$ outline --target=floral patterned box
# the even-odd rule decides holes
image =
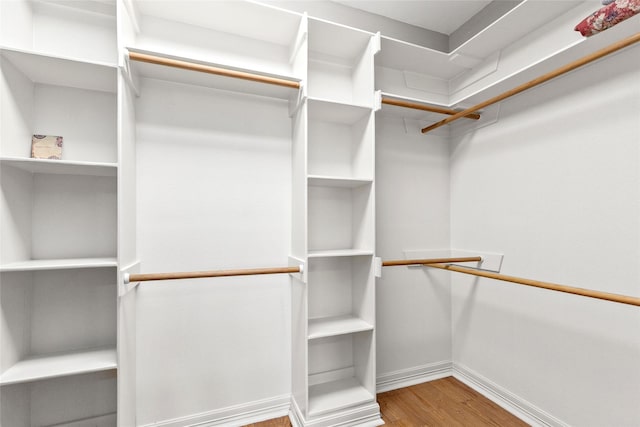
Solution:
[[[32,140],[31,157],[39,159],[55,159],[60,160],[62,157],[63,136],[34,135],[33,134]]]

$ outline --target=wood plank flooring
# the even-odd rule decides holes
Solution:
[[[483,426],[502,427],[523,427],[528,425],[469,387],[452,377],[446,378],[388,392],[378,394],[377,398],[385,425],[391,427],[435,426],[458,427],[479,427]],[[291,427],[288,417],[284,417],[249,425],[245,427]]]

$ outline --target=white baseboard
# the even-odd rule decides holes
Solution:
[[[570,426],[520,397],[475,372],[463,365],[454,362],[453,367],[453,376],[457,379],[489,399],[533,427],[568,427]]]
[[[383,374],[377,377],[377,393],[389,391],[414,385],[447,377],[453,374],[451,361],[442,361],[429,364],[396,371]]]
[[[292,398],[289,417],[293,427],[377,427],[385,424],[381,417],[379,405],[375,402],[367,405],[360,405],[356,407],[339,411],[336,413],[323,415],[310,419],[306,419],[293,399]]]
[[[162,426],[163,427],[205,427],[216,426],[235,427],[284,416],[288,414],[290,406],[290,394],[267,399],[260,400],[207,412],[184,417],[161,421],[145,425],[140,427]]]

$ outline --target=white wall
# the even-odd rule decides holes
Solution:
[[[449,146],[446,138],[438,137],[427,140],[418,132],[406,133],[403,118],[386,116],[378,112],[376,119],[376,254],[384,259],[404,259],[404,250],[446,250],[449,246]],[[448,273],[421,268],[386,267],[376,285],[377,335],[377,369],[379,382],[424,371],[426,365],[451,361],[450,291]]]
[[[137,102],[137,211],[138,249],[142,272],[205,270],[256,267],[286,266],[288,261],[291,214],[291,126],[286,102],[152,80],[143,80],[142,95]],[[145,283],[137,289],[137,425],[189,416],[290,394],[290,283],[287,275]]]
[[[638,61],[640,47],[636,46],[504,102],[501,107],[499,122],[453,141],[451,160],[452,248],[504,252],[502,273],[616,293],[640,296],[640,80]],[[578,426],[631,426],[640,424],[640,332],[640,310],[634,307],[455,274],[452,278],[453,300],[453,360],[565,423]]]

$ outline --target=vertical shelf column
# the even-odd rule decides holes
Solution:
[[[375,247],[375,205],[374,172],[375,168],[374,55],[379,49],[379,36],[349,27],[309,18],[307,76],[306,97],[296,111],[294,122],[293,189],[294,197],[292,254],[307,262],[306,283],[294,281],[292,295],[293,311],[293,392],[292,421],[299,426],[326,426],[356,422],[360,425],[374,426],[383,424],[375,396],[375,281],[373,260]]]

